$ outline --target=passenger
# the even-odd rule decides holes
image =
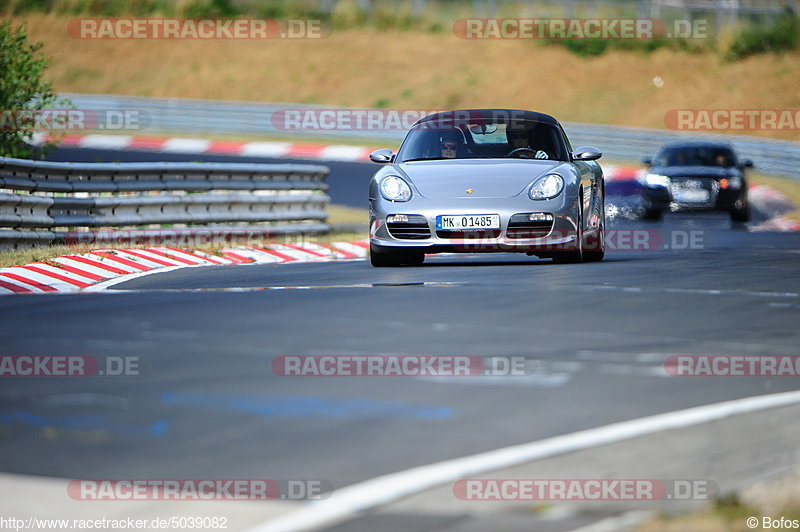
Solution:
[[[441,157],[450,159],[458,157],[460,151],[463,145],[462,135],[456,131],[443,131],[438,137],[441,153]]]
[[[681,150],[677,150],[672,153],[670,158],[669,165],[672,166],[688,166],[688,162],[687,157],[685,152]]]

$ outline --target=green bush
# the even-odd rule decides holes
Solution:
[[[43,43],[29,44],[25,25],[13,30],[10,21],[6,20],[0,24],[0,73],[0,112],[6,111],[8,117],[17,110],[36,111],[51,108],[65,108],[72,105],[69,101],[58,97],[53,91],[50,83],[43,81],[42,75],[47,66],[46,60],[39,51]],[[34,151],[26,141],[30,139],[30,131],[21,130],[4,122],[0,130],[0,156],[27,157]]]
[[[730,61],[735,61],[751,55],[773,52],[779,52],[796,49],[800,40],[798,36],[800,32],[800,18],[789,13],[780,17],[772,27],[759,26],[746,28],[738,33],[725,54],[725,58]]]
[[[44,11],[49,11],[52,7],[53,3],[52,0],[27,0],[22,2],[18,1],[13,5],[13,10],[14,14],[22,14],[27,12]]]
[[[174,13],[174,2],[170,0],[0,0],[0,10],[5,10],[6,6],[11,6],[12,14],[22,14],[34,12],[42,12],[47,13],[52,12],[69,15],[110,16],[141,16],[158,14],[169,15]]]
[[[230,18],[238,16],[240,12],[233,4],[231,0],[195,0],[185,8],[184,15],[188,18],[194,18],[198,19],[209,18]]]
[[[567,50],[580,57],[598,56],[604,54],[609,47],[609,40],[589,39],[566,39],[564,40],[552,40],[551,43],[563,45]]]
[[[371,19],[372,24],[379,30],[383,31],[392,30],[403,30],[405,31],[413,29],[419,21],[409,13],[397,13],[392,10],[377,10],[372,15]]]
[[[595,39],[575,39],[553,40],[547,41],[548,44],[561,45],[574,54],[580,57],[600,56],[610,50],[636,51],[646,53],[650,53],[662,48],[668,48],[692,53],[704,50],[700,45],[684,39],[673,39],[659,38],[638,40],[626,39],[607,40]]]

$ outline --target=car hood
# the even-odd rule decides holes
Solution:
[[[739,170],[735,167],[694,166],[666,166],[662,167],[652,167],[649,171],[650,173],[662,175],[673,178],[688,177],[710,177],[719,179],[732,177],[740,174]]]
[[[558,161],[546,161],[511,159],[466,159],[455,161],[451,160],[417,161],[397,165],[398,170],[414,184],[421,195],[431,199],[477,198],[506,198],[515,196],[523,192],[532,181],[563,163]],[[473,193],[467,193],[466,189],[472,189]]]

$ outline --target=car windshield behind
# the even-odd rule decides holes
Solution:
[[[731,167],[736,165],[735,155],[730,149],[725,147],[703,146],[695,146],[685,147],[668,147],[663,149],[656,157],[654,161],[654,166],[708,166]]]
[[[447,120],[436,122],[424,122],[413,127],[407,136],[398,155],[399,162],[445,159],[519,158],[563,161],[568,159],[564,141],[560,129],[551,124],[529,120],[495,118],[491,120],[484,119],[466,120]]]

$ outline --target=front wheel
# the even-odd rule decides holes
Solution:
[[[583,259],[588,262],[598,262],[603,260],[605,253],[605,211],[604,198],[601,207],[601,211],[603,214],[597,232],[583,249]]]
[[[583,230],[583,216],[582,191],[579,195],[579,205],[578,214],[576,222],[576,236],[575,249],[559,252],[553,256],[553,262],[558,264],[579,263],[584,260],[583,241],[584,237]]]
[[[645,208],[642,218],[645,220],[649,220],[656,221],[663,219],[663,209]]]
[[[416,266],[421,265],[424,261],[424,254],[421,252],[395,251],[376,251],[376,247],[370,243],[370,262],[373,267],[398,267],[406,265]]]
[[[751,218],[750,211],[749,203],[746,199],[736,203],[740,203],[741,204],[730,212],[731,220],[733,222],[749,222]]]

